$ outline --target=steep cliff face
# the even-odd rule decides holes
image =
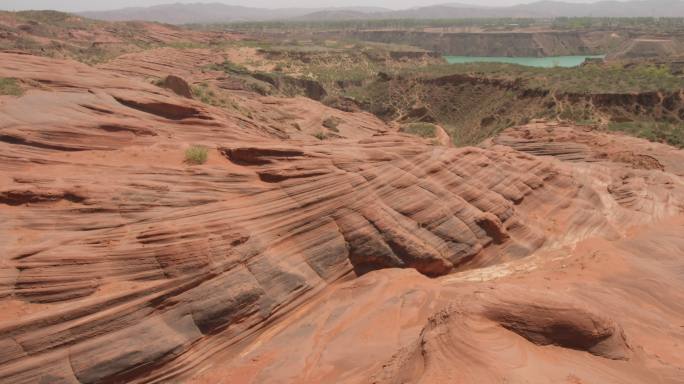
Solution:
[[[304,63],[316,63],[325,64],[343,61],[359,61],[359,56],[366,58],[370,61],[379,62],[386,62],[394,60],[433,60],[436,62],[440,62],[441,55],[437,52],[418,49],[416,48],[405,47],[393,50],[384,46],[382,50],[362,50],[353,52],[330,50],[319,51],[293,50],[265,49],[259,49],[259,52],[266,58],[270,60],[295,60]]]
[[[347,32],[344,36],[366,41],[404,44],[414,46],[448,55],[461,56],[523,56],[532,57],[578,55],[592,53],[578,32],[548,32],[526,33],[519,32],[503,33],[448,33],[407,31],[393,30],[377,30],[375,31],[363,31]]]
[[[574,93],[560,93],[556,95],[556,99],[559,103],[561,108],[582,108],[595,113],[600,114],[613,121],[626,121],[646,119],[675,122],[684,120],[684,97],[681,92],[645,92],[639,93],[578,94]]]
[[[625,38],[619,37],[612,42],[616,45],[609,51],[608,59],[621,59],[648,58],[652,59],[679,58],[684,50],[684,35],[678,32],[673,32],[666,34],[650,34],[628,33],[621,33]]]

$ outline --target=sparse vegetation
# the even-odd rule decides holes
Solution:
[[[407,133],[418,136],[424,138],[432,138],[436,137],[437,128],[435,124],[429,123],[419,122],[403,124],[400,129],[401,132]]]
[[[424,28],[480,27],[486,30],[511,30],[517,28],[523,28],[548,22],[533,19],[519,18],[486,18],[454,19],[410,19],[378,19],[344,20],[298,21],[273,21],[251,22],[240,22],[221,24],[225,27],[250,32],[261,32],[271,30],[292,32],[306,30],[346,30],[369,29],[389,29],[420,30]]]
[[[343,95],[356,101],[365,109],[386,120],[435,121],[442,125],[457,145],[474,145],[510,126],[522,124],[533,118],[559,119],[585,125],[599,125],[615,116],[646,121],[652,119],[648,127],[641,126],[622,130],[628,132],[639,132],[640,136],[677,145],[678,135],[676,128],[668,128],[682,119],[676,115],[677,106],[659,109],[647,105],[660,103],[660,94],[677,94],[684,86],[684,78],[674,75],[667,65],[618,63],[567,68],[537,68],[497,63],[480,63],[476,64],[430,65],[412,68],[402,68],[359,85],[347,87]],[[644,106],[638,106],[643,100]]]
[[[12,78],[0,78],[0,95],[21,96],[23,93],[23,91],[16,79]]]
[[[354,62],[351,60],[345,60],[341,57],[339,62],[327,63],[320,62],[316,64],[307,65],[300,69],[306,76],[321,83],[329,89],[332,89],[342,84],[348,84],[359,83],[373,77],[383,68],[380,64],[367,61]]]
[[[203,164],[207,161],[208,157],[208,148],[204,146],[198,145],[191,145],[185,152],[185,162],[189,164],[199,165]]]
[[[207,68],[211,70],[222,71],[226,73],[239,74],[249,74],[250,71],[245,67],[241,65],[234,63],[230,61],[225,61],[222,63],[209,65]]]
[[[99,64],[113,59],[123,54],[164,46],[182,49],[197,48],[216,48],[226,46],[232,42],[219,39],[207,42],[184,41],[164,42],[149,38],[150,32],[146,23],[136,22],[110,22],[94,20],[63,12],[44,10],[46,11],[28,11],[12,12],[0,11],[0,19],[16,21],[16,23],[0,23],[0,32],[9,33],[10,38],[0,38],[0,50],[20,50],[43,56],[62,58],[70,58],[91,65]],[[113,42],[108,42],[106,37],[101,39],[102,35],[110,34]]]
[[[164,46],[179,49],[211,49],[218,52],[230,47],[250,52],[246,57],[225,55],[241,62],[227,61],[207,66],[203,70],[222,71],[240,88],[264,95],[294,96],[304,95],[344,111],[366,110],[387,121],[404,122],[431,121],[443,127],[457,145],[475,144],[507,127],[523,123],[533,118],[560,119],[580,124],[600,125],[615,116],[638,123],[611,123],[609,129],[618,130],[657,141],[680,145],[682,121],[680,99],[667,101],[676,105],[665,106],[666,92],[677,93],[684,88],[684,71],[680,63],[670,63],[651,60],[599,63],[573,68],[536,68],[504,63],[445,64],[440,58],[426,54],[424,49],[402,44],[357,41],[347,32],[363,29],[393,29],[411,31],[475,32],[521,30],[526,28],[585,31],[615,29],[622,36],[624,31],[645,31],[657,33],[680,31],[684,28],[684,19],[654,18],[615,19],[611,18],[560,18],[553,20],[516,19],[382,20],[307,21],[244,23],[233,24],[230,29],[254,32],[255,40],[205,39],[190,41],[150,42],[148,26],[137,22],[110,23],[92,20],[60,12],[29,11],[12,13],[0,12],[4,17],[16,19],[21,28],[5,27],[15,35],[10,39],[0,39],[0,49],[18,49],[45,56],[72,58],[91,65],[108,61],[122,54]],[[210,81],[190,87],[194,98],[209,105],[230,109],[252,119],[254,113],[242,107],[227,92]],[[15,79],[0,79],[0,94],[19,96],[23,93],[22,84]],[[423,137],[435,137],[428,123],[408,123],[401,130]],[[650,104],[643,108],[628,98],[629,94],[658,92],[655,108]],[[340,120],[330,117],[323,121],[323,131],[313,135],[322,140],[335,136]],[[613,94],[627,95],[625,103],[615,102],[602,110],[589,95],[608,98]],[[93,42],[91,36],[103,30],[117,38],[117,44]],[[600,42],[599,46],[618,49],[625,41],[622,37]],[[458,81],[440,81],[447,76],[460,76],[474,80]],[[205,25],[194,28],[216,30],[218,25]],[[336,31],[341,33],[312,33],[319,30]]]
[[[313,44],[288,40],[287,44],[275,45],[265,44],[259,48],[259,52],[273,65],[273,72],[270,76],[286,75],[315,81],[322,85],[329,94],[338,94],[349,87],[358,86],[373,79],[379,72],[388,71],[392,68],[411,68],[426,62],[435,63],[441,62],[440,58],[427,55],[419,56],[427,52],[420,48],[399,44],[390,44],[370,42],[362,42],[350,40],[318,40]],[[235,65],[223,64],[214,67],[235,74],[246,74],[245,69]],[[398,60],[392,58],[392,53],[401,53],[408,52],[416,54],[418,58],[409,60]],[[267,73],[259,73],[262,77]]]
[[[684,148],[684,123],[655,122],[651,121],[644,121],[642,122],[613,122],[608,125],[608,129],[612,131],[617,131],[624,132],[630,135],[646,139],[650,141],[666,143],[679,148]]]
[[[242,111],[241,107],[236,103],[224,92],[219,89],[212,88],[208,83],[203,82],[191,87],[192,94],[194,98],[206,104],[222,108],[229,108],[238,111]],[[159,80],[161,83],[163,80]]]
[[[567,120],[575,123],[581,125],[590,125],[598,123],[597,118],[594,111],[590,109],[583,106],[578,106],[570,105],[563,108],[561,112],[557,114],[557,117],[562,120]]]
[[[559,17],[553,20],[538,18],[483,18],[431,19],[372,19],[350,20],[292,21],[237,22],[231,23],[202,26],[209,29],[220,27],[248,32],[280,31],[293,32],[317,30],[343,30],[376,29],[421,30],[427,28],[434,29],[438,28],[447,29],[457,28],[490,31],[507,31],[524,29],[532,27],[556,30],[571,30],[630,29],[639,31],[665,33],[681,31],[684,26],[684,18],[672,17]]]
[[[467,63],[469,64],[432,65],[403,71],[403,74],[412,73],[421,73],[426,77],[434,78],[444,76],[459,74],[487,78],[521,82],[525,86],[532,89],[542,89],[572,93],[620,93],[658,91],[673,91],[684,88],[684,79],[671,73],[669,68],[665,65],[643,63],[638,65],[617,63],[602,65],[590,65],[571,68],[540,68],[504,63]]]
[[[200,84],[192,86],[192,91],[193,97],[197,99],[206,104],[222,107],[226,105],[226,101],[224,99],[217,97],[216,93],[211,89],[207,83],[200,83]]]

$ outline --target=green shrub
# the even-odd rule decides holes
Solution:
[[[203,146],[195,145],[189,147],[185,152],[185,162],[191,164],[203,164],[207,161],[208,155],[208,148]]]
[[[327,137],[327,134],[323,132],[319,132],[313,135],[313,136],[322,141],[323,139],[324,141]]]
[[[401,125],[400,132],[407,133],[425,138],[432,138],[436,137],[436,126],[431,123],[418,122],[416,123],[409,123],[402,126]]]
[[[16,79],[12,78],[0,78],[0,95],[22,96],[23,92]]]
[[[197,85],[191,87],[192,94],[194,98],[206,104],[218,107],[224,107],[228,106],[229,102],[226,98],[216,94],[216,92],[210,88],[208,84],[203,82]]]

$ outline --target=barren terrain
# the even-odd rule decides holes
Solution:
[[[56,55],[13,49],[0,52],[0,78],[11,79],[12,88],[0,96],[0,381],[4,383],[540,383],[683,383],[684,373],[684,151],[671,146],[564,121],[532,120],[496,131],[476,146],[455,147],[439,124],[433,138],[411,134],[395,121],[387,121],[360,108],[334,108],[321,102],[326,88],[285,73],[267,77],[256,71],[262,56],[243,46],[224,50],[204,45],[218,35],[195,31],[190,46],[145,46],[90,65]],[[207,160],[194,165],[185,153],[188,148],[206,148]],[[228,33],[219,40],[242,39]]]

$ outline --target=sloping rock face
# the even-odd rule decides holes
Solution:
[[[95,62],[105,61],[128,52],[139,52],[142,45],[152,46],[167,44],[188,44],[193,45],[214,43],[240,39],[241,35],[225,32],[195,31],[186,28],[149,22],[113,22],[97,21],[62,12],[46,10],[18,12],[0,11],[0,49],[26,52],[54,57],[68,57],[80,59],[91,59]]]
[[[199,383],[312,383],[551,382],[681,382],[684,360],[682,257],[684,246],[684,187],[678,150],[621,137],[606,138],[634,155],[595,155],[599,134],[565,126],[554,139],[572,149],[585,145],[585,155],[566,160],[562,147],[544,147],[554,127],[540,124],[507,131],[483,148],[446,148],[397,133],[369,114],[334,111],[308,99],[279,99],[247,96],[239,102],[268,114],[305,111],[354,123],[331,139],[321,140],[305,135],[281,119],[256,120],[235,109],[216,108],[182,97],[117,70],[24,55],[1,53],[0,77],[15,77],[35,86],[20,97],[0,97],[0,324],[0,381],[10,383],[194,382]],[[208,162],[192,167],[183,163],[184,150],[193,143],[210,147]],[[638,168],[631,160],[649,150],[660,166]]]

